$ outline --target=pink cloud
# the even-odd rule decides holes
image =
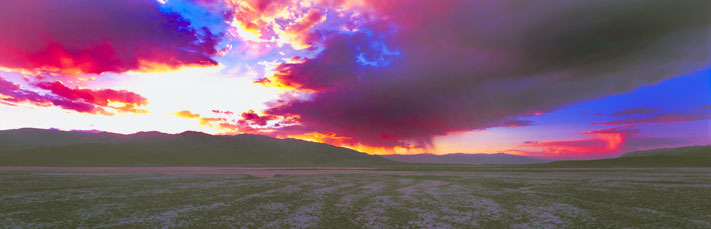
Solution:
[[[616,155],[624,145],[629,136],[639,133],[639,130],[634,128],[634,125],[623,126],[589,131],[581,132],[581,134],[592,135],[596,137],[571,140],[553,141],[530,141],[524,142],[523,147],[535,148],[541,150],[543,154],[533,153],[526,155],[552,159],[594,159],[605,158]]]
[[[104,107],[108,107],[113,106],[112,108],[125,112],[141,113],[146,111],[137,108],[148,104],[148,100],[140,95],[136,94],[136,93],[124,90],[102,89],[98,90],[70,88],[58,81],[53,82],[39,82],[35,84],[37,87],[48,90],[54,94],[68,100],[76,101],[80,101]],[[114,107],[111,103],[120,104]]]
[[[67,110],[71,110],[82,113],[86,113],[108,115],[113,115],[104,108],[111,108],[121,112],[144,113],[148,111],[138,108],[149,103],[145,98],[132,92],[107,89],[94,90],[86,89],[72,89],[65,86],[59,82],[42,82],[36,83],[39,87],[50,91],[52,93],[43,94],[30,90],[24,89],[18,84],[13,83],[0,78],[0,101],[7,105],[14,106],[18,104],[30,104],[43,107],[53,106],[57,106]]]

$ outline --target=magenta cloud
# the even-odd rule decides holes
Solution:
[[[210,57],[217,53],[215,46],[220,38],[205,28],[193,28],[188,21],[176,13],[162,12],[155,0],[103,1],[83,0],[60,1],[38,0],[10,0],[4,1],[0,10],[0,26],[3,30],[0,34],[0,67],[33,71],[46,71],[59,72],[64,74],[113,72],[118,73],[134,70],[152,71],[189,65],[209,66],[218,64]]]
[[[32,90],[22,88],[19,84],[12,83],[0,77],[0,102],[7,105],[16,106],[20,104],[27,104],[44,107],[55,106],[64,109],[84,113],[107,115],[114,115],[104,108],[110,108],[120,112],[141,113],[148,112],[140,108],[148,104],[147,99],[135,93],[123,90],[103,89],[98,90],[70,88],[59,82],[38,82],[34,84],[39,88],[44,89],[50,92],[42,94]],[[111,103],[121,104],[116,105]]]

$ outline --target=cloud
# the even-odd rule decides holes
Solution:
[[[275,119],[274,117],[270,116],[263,115],[261,116],[257,114],[252,110],[247,111],[249,112],[244,112],[241,114],[241,118],[240,123],[248,123],[254,125],[264,126],[267,125],[267,121]]]
[[[707,112],[677,112],[675,113],[665,113],[648,116],[644,117],[634,118],[630,118],[615,120],[599,123],[594,123],[592,124],[605,125],[613,125],[636,124],[665,123],[669,123],[684,122],[711,119],[711,113]]]
[[[316,6],[317,2],[306,1],[304,2],[298,2],[282,0],[246,0],[244,1],[228,1],[228,7],[234,9],[232,21],[234,32],[239,38],[248,43],[274,43],[279,46],[288,45],[297,50],[309,48],[314,44],[314,36],[312,28],[324,22],[326,17]]]
[[[267,125],[267,121],[274,119],[269,116],[261,116],[257,114],[252,110],[241,113],[239,121],[232,117],[231,116],[235,113],[228,111],[212,110],[212,113],[224,115],[226,117],[206,117],[188,110],[184,110],[173,113],[172,114],[180,118],[195,119],[199,121],[199,125],[217,129],[223,131],[223,134],[245,133],[264,134],[262,135],[277,136],[270,132],[270,127],[264,127]]]
[[[213,110],[212,111],[212,112],[218,114],[233,115],[234,113],[234,112],[226,110],[225,111],[219,110],[215,110],[217,109]]]
[[[313,34],[310,33],[313,27],[325,21],[326,20],[326,16],[322,14],[320,10],[316,9],[309,9],[303,17],[298,19],[283,32],[282,36],[286,37],[291,45],[297,50],[309,48],[314,44],[316,40]]]
[[[627,126],[622,126],[603,129],[581,132],[581,134],[620,134],[629,135],[639,133],[639,129],[633,129],[634,125],[625,125]]]
[[[196,113],[193,113],[187,110],[182,110],[184,111],[175,112],[174,115],[178,117],[190,119],[195,119],[200,118],[200,115]]]
[[[76,101],[80,101],[104,107],[110,107],[122,112],[145,113],[148,111],[137,108],[148,104],[148,100],[140,95],[129,91],[124,90],[102,89],[98,90],[70,88],[58,81],[53,82],[40,82],[33,84],[42,89],[48,90],[54,94],[68,100]]]
[[[176,68],[183,66],[210,66],[218,64],[210,57],[218,52],[215,47],[219,38],[205,28],[193,28],[189,22],[178,14],[162,12],[156,0],[108,1],[76,0],[67,2],[63,1],[31,0],[11,0],[4,3],[0,10],[0,27],[3,31],[0,35],[0,67],[23,70],[32,72],[41,71],[58,72],[64,74],[87,73],[97,74],[107,72],[119,73],[129,71],[153,71]]]
[[[365,1],[370,10],[360,29],[352,32],[321,31],[323,51],[313,57],[301,58],[299,62],[282,63],[268,79],[261,80],[263,84],[291,88],[309,94],[296,99],[275,102],[263,113],[295,120],[295,125],[283,125],[273,131],[292,134],[303,133],[333,133],[337,136],[353,137],[345,143],[387,147],[427,145],[433,137],[456,132],[505,126],[518,126],[530,124],[520,117],[539,112],[549,112],[577,102],[625,92],[708,66],[709,26],[703,1],[668,2],[659,0],[647,1],[544,1],[540,2],[447,0],[443,1]],[[609,140],[592,139],[607,148]]]
[[[638,108],[632,108],[618,111],[612,114],[612,116],[626,116],[640,114],[644,114],[655,113],[659,111],[659,110],[655,108],[644,107],[640,107]]]
[[[174,115],[181,118],[193,119],[197,119],[199,121],[199,125],[203,126],[214,127],[216,127],[215,126],[219,128],[221,125],[221,123],[214,124],[212,123],[219,122],[224,122],[227,120],[224,118],[202,117],[200,114],[196,113],[191,113],[193,112],[186,110],[182,110],[184,111],[179,111],[172,114]]]
[[[32,90],[24,89],[18,84],[13,83],[0,78],[0,101],[7,105],[30,104],[43,107],[57,106],[63,109],[84,113],[107,115],[114,115],[104,108],[109,108],[120,112],[141,113],[147,113],[148,111],[139,108],[148,104],[147,99],[135,93],[123,90],[103,89],[98,90],[84,89],[72,89],[65,86],[60,82],[38,82],[33,84],[42,89],[49,90],[50,93],[45,94],[41,94]]]
[[[378,52],[381,50],[374,50],[368,45],[369,39],[365,34],[356,34],[354,35],[337,35],[324,42],[324,46],[329,48],[321,52],[313,59],[304,59],[297,57],[290,63],[281,63],[274,69],[274,74],[267,79],[263,79],[256,82],[266,85],[283,87],[309,91],[319,91],[340,85],[357,83],[359,71],[367,71],[357,61],[357,56],[363,52]]]
[[[542,151],[543,155],[534,154],[530,156],[560,159],[598,159],[612,156],[619,152],[630,136],[639,133],[639,130],[634,128],[634,125],[623,126],[582,132],[580,134],[593,135],[596,137],[590,138],[556,141],[528,141],[523,143],[521,147],[535,148]]]
[[[517,149],[511,149],[503,152],[512,152],[521,155],[557,160],[601,159],[614,157],[626,152],[651,149],[663,147],[678,147],[699,144],[693,140],[682,137],[677,138],[661,137],[639,136],[640,130],[635,128],[635,125],[622,126],[581,132],[581,134],[592,135],[595,137],[569,140],[549,141],[526,141]]]

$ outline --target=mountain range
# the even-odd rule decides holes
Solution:
[[[245,134],[229,136],[212,135],[190,131],[177,134],[168,134],[157,132],[142,132],[126,135],[102,132],[98,133],[36,129],[20,129],[0,131],[0,165],[80,166],[370,166],[387,165],[397,163],[387,159],[345,148],[319,143],[294,139],[282,139],[259,135],[251,135]]]
[[[213,135],[189,131],[178,134],[169,134],[157,132],[141,132],[127,135],[103,132],[66,131],[25,128],[0,131],[0,165],[75,166],[262,166],[381,166],[403,165],[413,163],[484,165],[482,164],[517,165],[529,167],[711,167],[711,146],[696,146],[638,151],[625,154],[617,158],[597,160],[557,161],[551,162],[529,157],[506,154],[467,154],[461,153],[441,155],[426,154],[406,155],[370,155],[346,148],[296,139],[282,139],[259,135],[242,134],[238,135]]]

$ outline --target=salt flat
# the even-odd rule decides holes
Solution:
[[[196,168],[165,167],[141,168],[60,168],[54,167],[11,169],[2,167],[0,176],[0,227],[249,227],[313,227],[328,228],[437,227],[442,228],[465,227],[549,228],[572,227],[626,227],[639,228],[660,227],[711,228],[711,169],[568,169],[482,168],[472,171],[399,171],[353,168]],[[267,173],[275,176],[256,176]]]

